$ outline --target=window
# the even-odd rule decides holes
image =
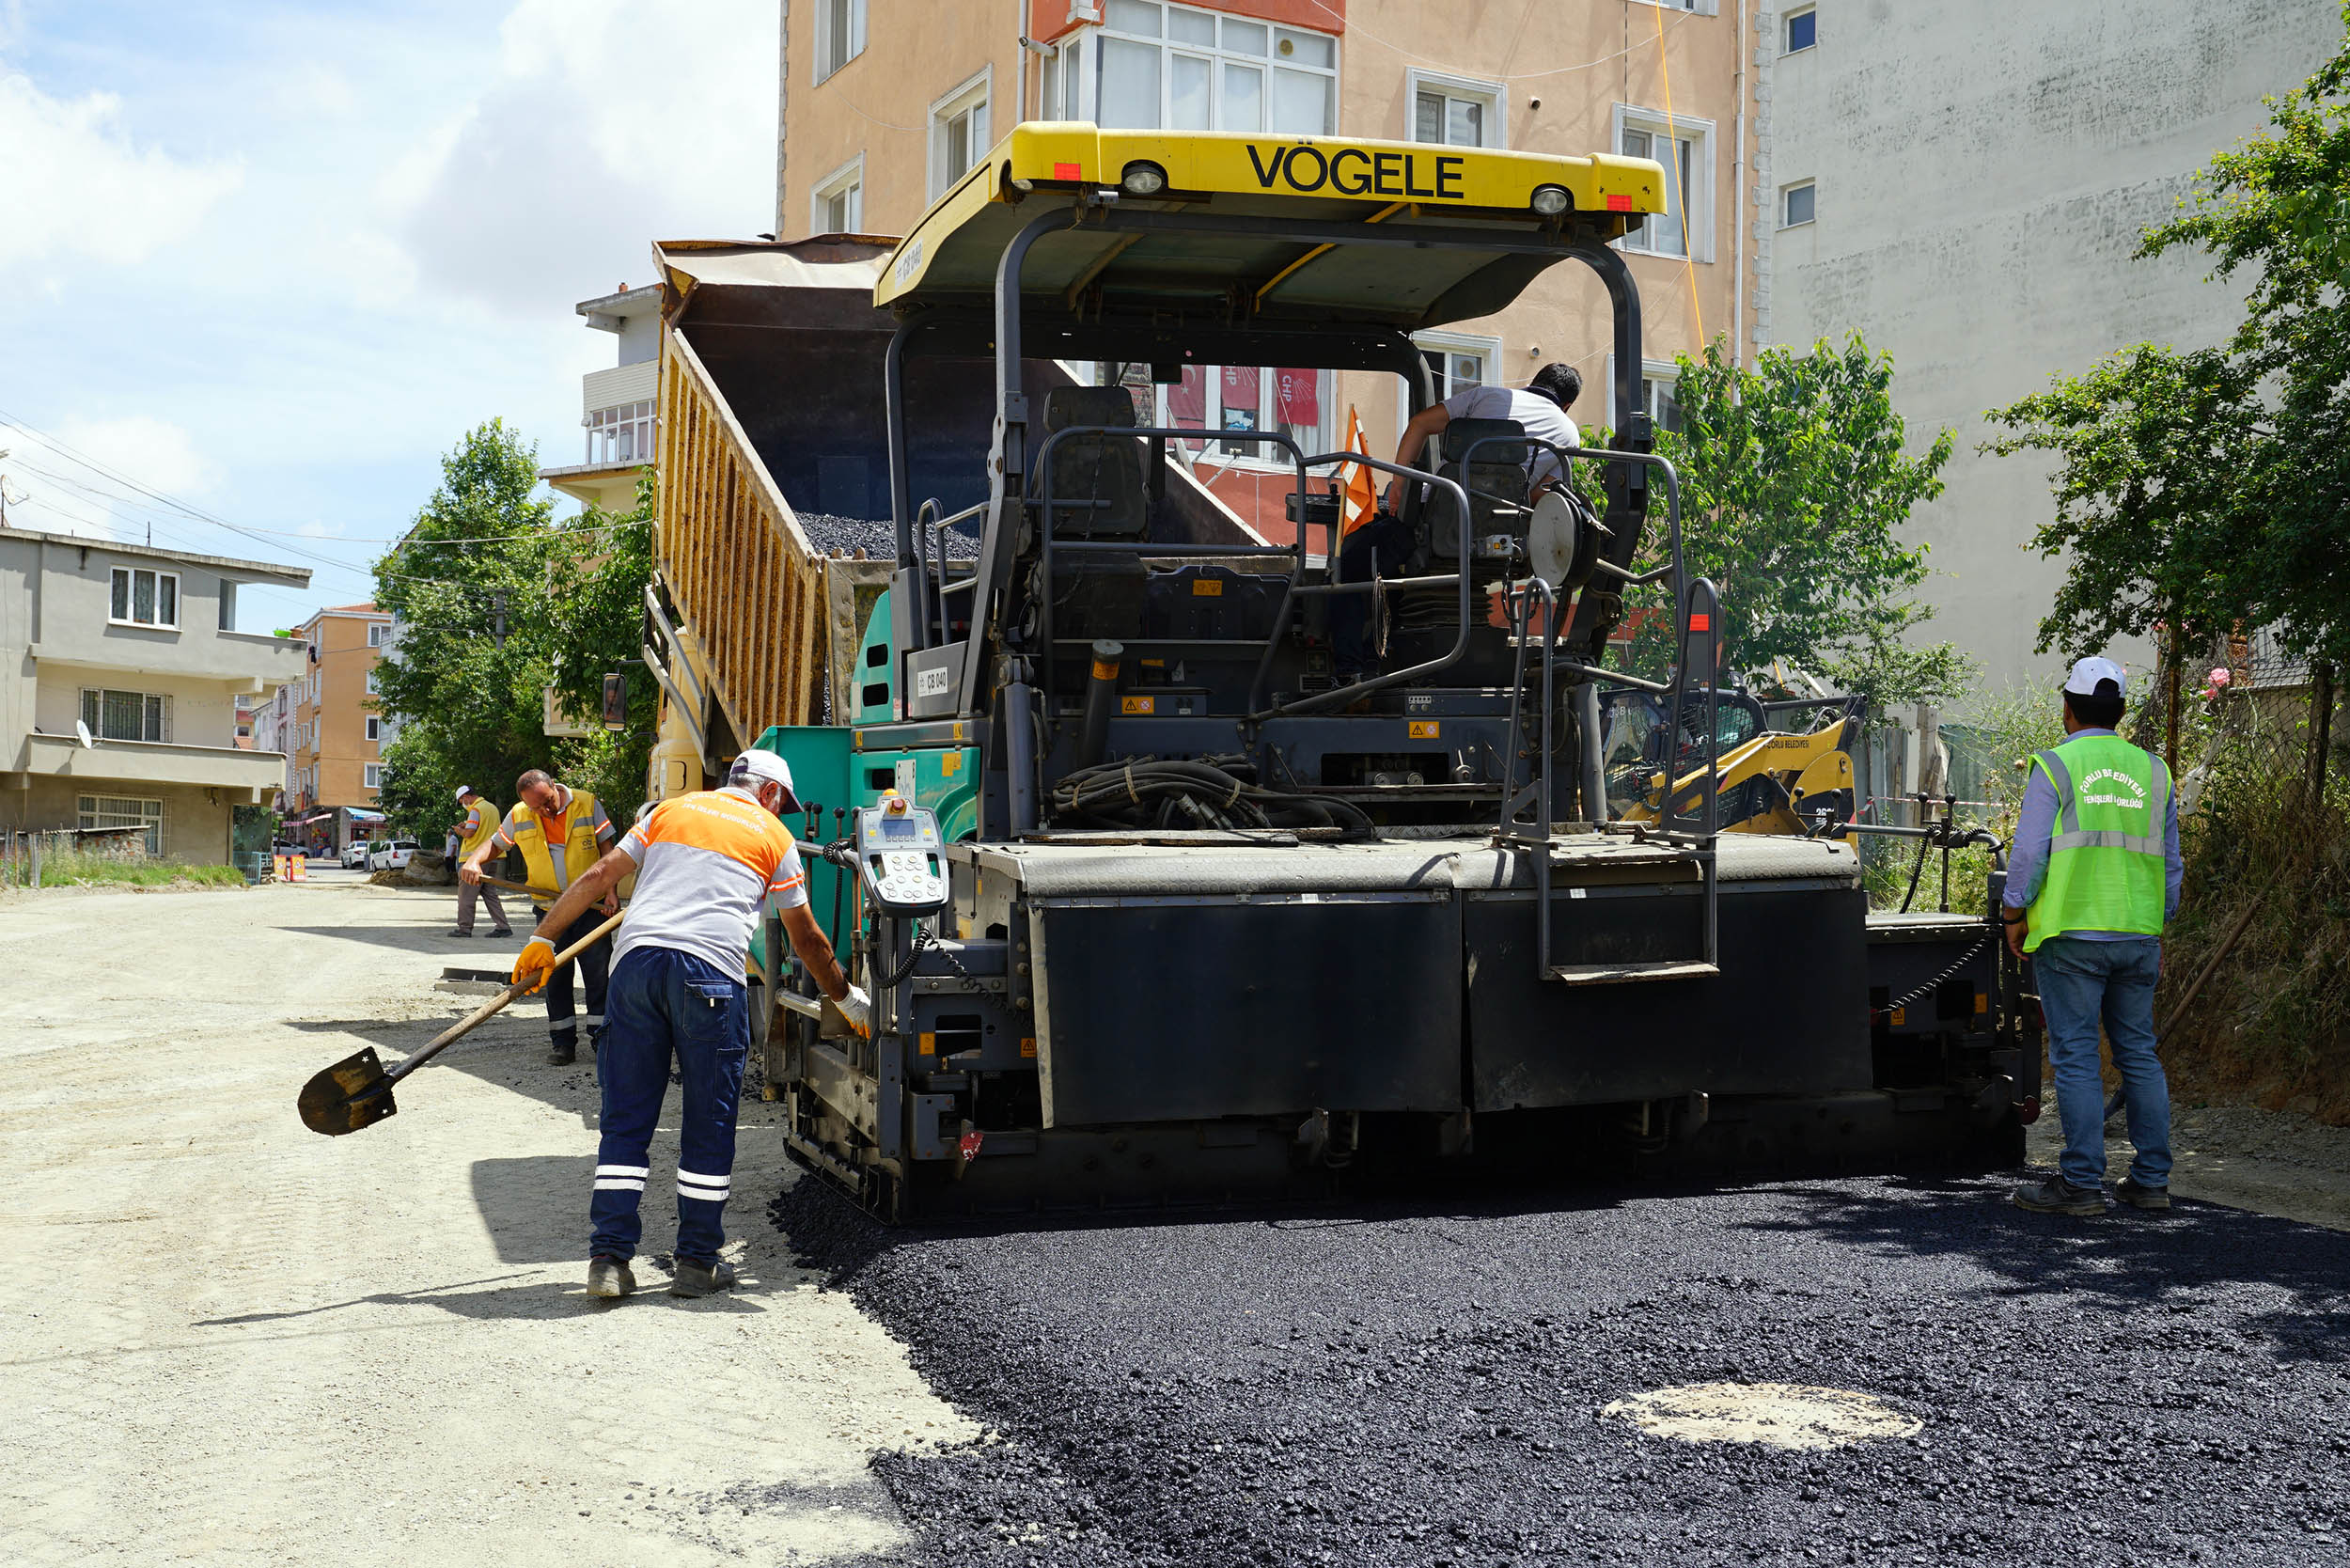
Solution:
[[[1677,367],[1652,363],[1643,366],[1642,384],[1642,404],[1654,428],[1678,432],[1684,429],[1683,414],[1676,396],[1679,374]]]
[[[388,623],[370,623],[368,628],[368,646],[371,649],[381,648],[388,641],[390,631]]]
[[[1104,129],[1170,129],[1326,134],[1336,131],[1337,41],[1328,35],[1271,25],[1152,0],[1106,0],[1089,116],[1084,112],[1089,97],[1067,69],[1068,118],[1090,118]]]
[[[1629,230],[1620,243],[1627,250],[1711,261],[1712,256],[1710,218],[1712,210],[1711,122],[1674,117],[1668,125],[1667,116],[1619,104],[1617,144],[1622,155],[1654,160],[1665,167],[1664,208]]]
[[[218,631],[234,632],[236,623],[236,583],[223,578],[219,584],[218,607]]]
[[[1642,3],[1658,5],[1663,8],[1705,15],[1718,14],[1718,0],[1642,0]]]
[[[1334,387],[1330,372],[1310,368],[1185,365],[1182,382],[1158,389],[1163,426],[1206,431],[1277,431],[1293,440],[1307,456],[1334,447],[1332,409]],[[1208,453],[1220,462],[1235,460],[1294,469],[1285,449],[1274,442],[1210,439],[1181,444],[1193,454]]]
[[[652,462],[653,402],[649,400],[592,412],[585,421],[587,429],[587,462],[589,465]]]
[[[866,46],[867,0],[819,0],[815,8],[816,28],[815,82],[822,82],[861,54]]]
[[[370,670],[366,677],[366,689],[368,695],[377,696],[381,694],[381,679],[379,671]]]
[[[363,787],[368,790],[380,789],[383,767],[382,763],[370,762],[363,765]]]
[[[862,152],[816,185],[811,197],[811,232],[815,234],[852,233],[862,230],[862,187],[863,157]]]
[[[145,827],[145,850],[149,856],[160,856],[163,852],[163,802],[149,799],[83,795],[78,797],[79,826],[85,830]]]
[[[179,573],[140,569],[116,568],[112,570],[110,618],[111,622],[175,629],[179,626]]]
[[[1420,142],[1460,146],[1498,148],[1506,146],[1506,91],[1497,84],[1480,83],[1407,71],[1407,87],[1413,107],[1411,139]]]
[[[382,719],[378,716],[369,716],[365,719],[367,740],[371,743],[380,743],[382,738],[381,730]]]
[[[1812,224],[1815,220],[1816,203],[1816,185],[1812,182],[1807,181],[1785,188],[1782,195],[1782,228]]]
[[[166,743],[169,739],[169,698],[161,695],[106,689],[84,688],[81,693],[81,719],[95,738],[111,741]]]
[[[965,173],[988,151],[990,71],[982,71],[931,107],[931,196],[934,200]]]
[[[1806,8],[1787,14],[1785,19],[1784,54],[1794,54],[1815,47],[1817,40],[1817,9]]]

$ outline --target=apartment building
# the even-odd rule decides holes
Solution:
[[[574,308],[591,329],[611,333],[616,337],[616,365],[583,376],[582,400],[583,462],[540,469],[540,477],[560,494],[610,511],[625,511],[634,505],[638,475],[653,462],[652,437],[659,367],[661,288],[654,284],[580,302]]]
[[[333,814],[337,850],[348,829],[350,808],[365,812],[362,823],[374,820],[388,721],[376,710],[377,666],[392,637],[392,616],[368,603],[319,610],[296,631],[305,647],[307,666],[291,689],[288,744],[289,777],[286,808],[290,816]]]
[[[306,652],[300,641],[236,632],[236,594],[243,584],[307,587],[308,570],[9,527],[0,529],[0,826],[39,830],[143,827],[149,853],[193,863],[227,861],[235,808],[269,805],[283,777],[284,758],[243,744],[238,714],[277,685],[302,675]]]
[[[1547,5],[1460,4],[1460,0],[1230,0],[1214,6],[1159,0],[1027,0],[1025,6],[932,5],[925,0],[805,0],[784,6],[776,233],[790,238],[834,232],[899,234],[1017,121],[1065,118],[1120,128],[1158,127],[1385,138],[1578,155],[1613,149],[1666,164],[1671,209],[1622,242],[1640,290],[1647,325],[1640,395],[1653,417],[1672,423],[1673,356],[1718,337],[1744,343],[1756,204],[1739,199],[1750,164],[1749,20],[1741,0],[1562,0]],[[1607,301],[1588,268],[1556,267],[1503,314],[1418,335],[1441,396],[1479,384],[1523,384],[1543,363],[1563,360],[1583,371],[1586,390],[1572,413],[1588,427],[1615,423]],[[1217,367],[1191,371],[1181,386],[1136,385],[1168,426],[1284,431],[1311,452],[1340,445],[1353,408],[1373,449],[1393,445],[1403,417],[1392,376],[1269,367]],[[1289,482],[1250,446],[1202,437],[1194,466],[1244,517],[1276,520]]]

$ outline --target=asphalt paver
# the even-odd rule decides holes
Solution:
[[[2005,1201],[2012,1180],[1843,1179],[1714,1191],[1639,1189],[986,1230],[882,1230],[813,1180],[787,1190],[772,1212],[803,1257],[906,1342],[917,1371],[991,1435],[953,1450],[881,1455],[874,1466],[917,1536],[891,1563],[1160,1568],[1237,1564],[1806,1563],[2350,1562],[2350,1235],[2196,1203],[2091,1220],[2029,1215]],[[1915,1435],[1813,1451],[1656,1437],[1602,1410],[1645,1390],[1714,1382],[1799,1384],[1864,1393],[1923,1422]]]

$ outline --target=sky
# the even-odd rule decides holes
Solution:
[[[536,444],[544,467],[583,462],[580,375],[615,363],[617,338],[585,326],[576,302],[653,280],[649,244],[659,238],[749,237],[773,226],[777,0],[412,0],[393,5],[0,0],[0,449],[11,525],[118,538],[313,569],[309,590],[249,586],[239,593],[240,631],[294,626],[317,607],[370,599],[368,565],[412,521],[439,481],[439,460],[470,428],[500,416]]]

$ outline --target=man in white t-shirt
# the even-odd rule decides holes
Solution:
[[[1581,374],[1570,365],[1545,365],[1525,388],[1474,385],[1421,411],[1407,423],[1394,459],[1400,466],[1418,463],[1431,436],[1447,430],[1454,419],[1515,420],[1530,437],[1566,448],[1580,446],[1579,430],[1566,413],[1581,391]],[[1376,569],[1380,576],[1399,575],[1414,546],[1410,533],[1400,518],[1402,478],[1389,484],[1383,510],[1349,535],[1340,556],[1340,580],[1361,583]],[[1340,594],[1330,600],[1329,623],[1337,681],[1340,685],[1357,682],[1374,673],[1378,656],[1369,634],[1371,604],[1368,594]],[[1528,468],[1534,494],[1559,481],[1560,463],[1549,450],[1528,445]]]

